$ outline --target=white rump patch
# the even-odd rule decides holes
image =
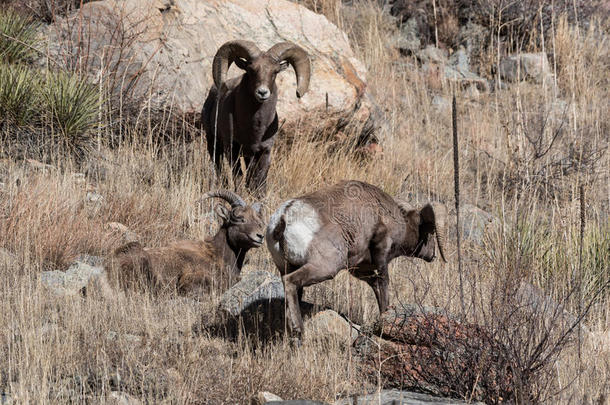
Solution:
[[[271,217],[267,230],[267,237],[266,237],[268,248],[272,255],[275,263],[281,269],[286,266],[285,260],[295,266],[301,266],[306,262],[308,249],[315,235],[321,227],[319,216],[314,207],[300,200],[296,199],[287,201],[281,205]],[[283,234],[283,242],[280,246],[280,241],[273,239],[273,232],[283,215],[287,224]],[[282,250],[282,245],[285,250]]]

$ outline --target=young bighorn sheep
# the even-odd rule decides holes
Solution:
[[[107,266],[110,279],[124,288],[135,287],[147,287],[156,292],[167,290],[186,294],[198,288],[208,289],[212,285],[228,287],[238,280],[247,252],[252,248],[258,248],[263,242],[264,223],[261,214],[261,204],[255,203],[250,206],[238,195],[226,190],[207,193],[203,198],[219,197],[231,204],[231,210],[220,204],[215,209],[222,220],[222,224],[216,235],[203,241],[197,240],[186,240],[175,242],[165,247],[153,248],[143,248],[139,242],[131,242],[117,249]]]
[[[267,52],[261,52],[253,42],[244,40],[226,42],[218,50],[213,61],[213,78],[214,82],[205,101],[202,112],[202,121],[206,134],[208,153],[220,171],[223,153],[229,160],[235,175],[240,174],[239,156],[243,155],[247,169],[246,186],[264,192],[266,187],[266,179],[271,160],[270,154],[278,127],[278,117],[276,111],[278,94],[275,80],[278,73],[287,68],[290,63],[296,72],[297,86],[296,94],[299,99],[308,91],[311,70],[309,57],[304,49],[290,42],[282,42],[274,45]],[[246,72],[240,76],[226,80],[227,70],[233,62],[241,69]]]
[[[435,235],[441,257],[445,260],[446,209],[443,204],[429,203],[419,209],[414,209],[393,198],[375,186],[360,181],[343,181],[333,186],[284,202],[272,216],[267,227],[266,242],[275,263],[283,277],[289,319],[293,331],[298,334],[302,332],[303,325],[299,305],[304,287],[333,278],[341,269],[348,269],[352,275],[367,282],[373,289],[378,303],[380,314],[385,311],[389,303],[388,281],[388,265],[391,260],[399,256],[417,257],[429,262],[435,258]]]

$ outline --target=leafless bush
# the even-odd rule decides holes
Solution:
[[[595,179],[599,172],[602,159],[607,149],[607,142],[600,134],[608,130],[586,125],[575,129],[571,104],[558,100],[543,102],[536,101],[526,94],[517,94],[502,106],[504,119],[502,124],[509,153],[506,159],[493,157],[503,164],[504,169],[499,175],[501,185],[506,191],[520,193],[534,191],[538,196],[551,197],[560,195],[565,185],[564,179],[577,174],[584,175],[591,179]]]
[[[8,0],[0,0],[0,2],[3,6],[10,7],[20,12],[33,16],[36,19],[48,23],[55,21],[57,17],[66,15],[79,8],[82,4],[87,3],[92,0]]]

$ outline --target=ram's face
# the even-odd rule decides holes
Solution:
[[[229,241],[235,246],[243,249],[256,248],[261,246],[263,242],[265,224],[262,217],[259,203],[251,206],[243,207],[236,207],[231,210],[229,221],[228,233]]]
[[[426,261],[426,262],[430,262],[434,260],[436,256],[436,242],[434,228],[434,223],[426,223],[424,222],[419,225],[417,245],[414,253],[414,257],[420,258]]]
[[[273,95],[272,92],[276,90],[275,81],[277,74],[287,67],[287,62],[278,61],[267,55],[265,54],[250,61],[242,60],[238,62],[238,66],[245,70],[248,77],[248,86],[251,93],[258,102],[263,103]]]

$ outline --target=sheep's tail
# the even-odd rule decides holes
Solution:
[[[272,235],[273,239],[277,241],[283,241],[284,237],[284,232],[286,228],[286,222],[285,217],[286,216],[282,215],[274,229],[273,228]],[[279,245],[283,247],[281,243]]]

